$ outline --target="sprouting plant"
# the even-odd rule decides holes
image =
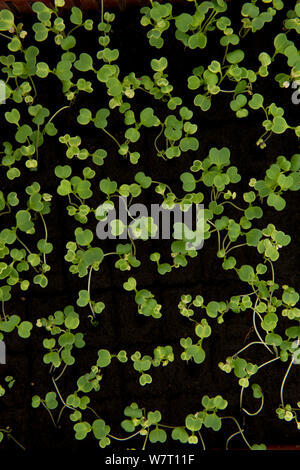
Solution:
[[[167,366],[167,372],[178,365],[201,368],[214,344],[215,336],[239,315],[250,319],[251,326],[238,352],[228,343],[229,353],[216,364],[216,373],[229,374],[240,389],[240,413],[255,417],[261,412],[267,399],[259,371],[276,363],[282,374],[275,417],[299,425],[299,400],[294,403],[284,394],[292,373],[300,362],[299,294],[294,286],[283,283],[275,264],[294,241],[287,227],[283,229],[272,220],[272,214],[285,214],[290,196],[300,189],[300,156],[297,150],[300,127],[280,101],[265,91],[265,84],[272,83],[283,91],[300,78],[300,56],[296,40],[299,33],[300,2],[291,2],[289,11],[281,0],[243,1],[234,19],[227,1],[221,0],[184,2],[178,10],[171,2],[152,1],[141,9],[140,25],[151,53],[143,70],[125,70],[122,49],[114,40],[116,14],[104,10],[102,1],[99,18],[86,18],[86,13],[76,6],[65,12],[66,0],[54,0],[54,6],[33,2],[34,18],[31,25],[23,24],[9,9],[0,10],[0,36],[3,52],[0,58],[1,125],[5,131],[0,150],[0,219],[0,340],[7,340],[16,332],[18,340],[40,337],[42,344],[41,363],[48,379],[46,389],[32,397],[32,408],[44,408],[55,427],[61,426],[67,412],[77,441],[93,435],[101,448],[134,438],[141,439],[142,450],[150,443],[166,443],[169,438],[206,449],[205,430],[219,431],[227,418],[235,423],[236,430],[224,443],[227,450],[232,437],[239,436],[250,450],[266,449],[265,444],[249,444],[243,427],[231,412],[231,403],[221,395],[203,395],[181,422],[164,424],[161,410],[140,409],[135,396],[125,410],[121,425],[126,437],[114,436],[104,402],[97,400],[112,367],[120,367],[137,379],[135,384],[149,390],[158,383],[156,376]],[[207,241],[214,249],[216,267],[231,276],[238,292],[226,299],[189,287],[185,293],[175,292],[183,331],[174,340],[153,339],[150,350],[134,335],[134,342],[121,349],[107,342],[101,321],[114,313],[104,301],[101,279],[108,264],[117,271],[121,289],[128,301],[128,317],[142,325],[168,325],[176,315],[164,305],[165,298],[139,277],[143,270],[143,249],[154,241],[148,259],[151,271],[160,280],[201,263],[201,249]],[[207,120],[220,99],[224,100],[224,109],[237,125],[255,120],[260,128],[254,142],[265,164],[265,173],[244,178],[244,159],[252,158],[247,147],[238,155],[233,145],[203,141]],[[28,316],[18,311],[14,302],[20,295],[41,288],[52,297],[54,258],[58,244],[55,210],[59,205],[67,231],[63,246],[64,277],[71,273],[72,298],[52,314],[29,312]],[[138,203],[148,196],[160,200],[159,211],[169,215],[180,207],[181,214],[196,205],[196,228],[177,220],[169,224],[169,250],[154,246],[160,232],[159,215],[141,211]],[[249,51],[246,41],[263,31],[276,18],[282,19],[282,29],[274,28],[270,41],[257,51]],[[191,58],[179,79],[172,72],[174,59],[164,47],[170,43]],[[287,150],[286,156],[268,154],[268,141],[289,138],[293,150]],[[96,348],[94,360],[77,375],[76,362],[82,366],[85,346]],[[154,177],[145,149],[148,145],[151,157],[170,173]],[[0,386],[1,399],[15,383],[10,374]],[[0,428],[0,442],[7,436],[23,447],[12,435],[12,428]],[[86,317],[90,319],[98,343],[91,345]],[[47,160],[47,151],[53,145],[57,152],[55,164]],[[118,175],[112,174],[110,164],[115,158],[121,169]],[[50,87],[57,100],[45,99],[43,88]],[[48,170],[51,178],[51,190],[44,185]],[[247,405],[251,390],[257,406]],[[55,51],[50,61],[47,54],[48,47]],[[90,43],[96,43],[98,51],[87,48]],[[129,179],[125,178],[125,167],[131,170]],[[269,359],[259,359],[262,350]],[[278,63],[281,73],[273,73]]]

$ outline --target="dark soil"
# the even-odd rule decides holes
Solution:
[[[245,293],[245,285],[237,280],[233,272],[224,271],[216,254],[216,239],[213,235],[196,258],[190,260],[188,266],[161,277],[148,257],[152,251],[161,252],[165,261],[170,260],[169,243],[159,241],[137,242],[137,256],[142,266],[130,273],[114,269],[115,257],[107,257],[98,273],[94,273],[92,281],[92,298],[103,301],[106,307],[96,328],[88,322],[89,309],[76,308],[81,317],[80,331],[85,333],[86,348],[76,351],[76,363],[67,369],[59,383],[63,398],[75,390],[78,377],[96,363],[98,349],[105,348],[115,353],[124,348],[130,355],[137,350],[149,355],[157,345],[172,345],[177,359],[182,351],[179,342],[181,337],[193,336],[193,324],[179,314],[177,305],[182,294],[203,295],[205,301],[229,299],[231,295]],[[90,393],[91,405],[111,427],[113,435],[126,436],[120,425],[125,407],[134,401],[148,410],[160,410],[167,425],[182,425],[186,415],[201,409],[201,396],[221,394],[229,403],[225,414],[233,416],[240,422],[250,443],[264,443],[268,445],[296,445],[299,441],[296,424],[279,421],[275,411],[280,402],[280,386],[288,364],[279,362],[262,369],[253,381],[261,385],[265,394],[265,407],[257,417],[246,416],[239,411],[240,388],[233,374],[227,375],[218,368],[218,363],[257,337],[252,330],[252,314],[246,312],[241,314],[228,313],[222,326],[212,321],[213,333],[204,343],[206,361],[200,365],[177,360],[165,367],[152,368],[153,383],[143,388],[138,385],[138,375],[131,363],[121,364],[115,360],[104,370],[100,392]],[[238,167],[243,180],[234,187],[237,194],[247,190],[250,177],[263,178],[266,170],[279,154],[290,158],[298,149],[297,140],[292,131],[273,136],[263,151],[255,144],[262,131],[263,112],[252,112],[247,119],[236,119],[230,108],[228,95],[217,96],[210,111],[205,113],[195,108],[194,121],[199,125],[200,147],[197,153],[190,152],[183,157],[166,162],[155,155],[153,145],[156,130],[146,130],[136,149],[142,153],[138,167],[130,164],[117,153],[117,147],[105,134],[91,126],[82,127],[75,123],[79,108],[88,107],[94,112],[108,104],[104,89],[96,83],[96,95],[81,94],[70,110],[61,114],[55,122],[60,134],[81,135],[84,148],[106,148],[108,155],[103,167],[96,167],[95,188],[101,178],[108,176],[120,183],[132,182],[136,171],[143,171],[154,179],[169,184],[177,195],[183,194],[179,175],[188,169],[193,160],[206,158],[210,148],[227,146],[231,151],[232,164]],[[76,442],[68,412],[64,412],[59,430],[54,427],[46,410],[31,408],[31,397],[36,394],[42,397],[53,388],[48,366],[43,363],[43,332],[35,327],[29,340],[21,340],[15,333],[9,337],[7,365],[0,367],[1,384],[5,375],[13,375],[16,380],[15,386],[0,402],[0,427],[11,426],[14,436],[29,450],[42,449],[94,449],[99,445],[91,435],[81,442]],[[55,165],[71,164],[64,155],[64,146],[54,138],[48,138],[40,151],[39,172],[22,171],[22,179],[11,182],[1,175],[1,189],[17,191],[21,195],[24,187],[38,180],[44,192],[53,193],[52,212],[46,217],[50,240],[56,249],[47,257],[51,268],[48,288],[33,287],[25,295],[16,290],[8,307],[8,313],[15,313],[35,324],[38,318],[45,317],[69,305],[76,305],[78,290],[86,288],[86,280],[69,273],[69,265],[64,260],[66,242],[74,239],[74,229],[77,225],[66,213],[66,201],[56,193],[58,181],[54,174]],[[207,49],[198,53],[183,50],[182,44],[170,38],[161,51],[149,47],[144,28],[139,25],[139,9],[131,7],[118,14],[113,27],[112,45],[120,49],[121,77],[134,70],[137,76],[151,73],[150,60],[163,55],[168,58],[170,81],[187,106],[192,106],[193,94],[186,88],[186,80],[193,67],[219,58],[222,51],[211,32]],[[298,288],[299,244],[299,202],[294,192],[286,195],[287,208],[281,214],[264,205],[264,218],[256,225],[265,226],[270,222],[293,238],[291,244],[283,250],[276,265],[276,282]],[[275,102],[284,107],[287,122],[296,126],[299,108],[291,103],[291,90],[281,89],[271,77],[286,70],[285,61],[280,59],[270,69],[272,75],[254,84],[255,90],[263,94],[267,103]],[[241,46],[246,53],[248,68],[257,68],[259,52],[273,52],[272,39],[281,29],[284,11],[262,31],[245,37]],[[129,275],[136,276],[138,287],[149,289],[163,306],[161,320],[139,316],[133,296],[121,287]],[[50,86],[44,80],[36,80],[40,93],[39,102],[54,111],[65,103],[56,80]],[[229,418],[218,433],[206,430],[202,433],[208,449],[224,449],[227,438],[238,429]],[[299,398],[299,372],[297,366],[291,370],[285,390],[286,402],[295,404]],[[167,114],[165,105],[150,99],[140,91],[133,102],[133,109],[138,110],[151,103],[160,118]],[[98,52],[97,34],[77,33],[79,51]],[[271,358],[267,350],[260,347],[246,350],[245,358],[259,364]],[[118,138],[122,136],[123,128],[117,113],[113,111],[108,130]],[[111,449],[142,448],[143,437],[121,444],[113,440]],[[255,250],[240,249],[237,254],[239,264],[253,262]],[[247,408],[253,412],[257,408],[257,400],[253,399],[251,391],[245,390],[244,397]],[[54,64],[60,52],[58,46],[42,50]],[[115,241],[99,242],[104,251],[113,251]],[[231,447],[245,448],[243,440],[238,436],[231,441]],[[71,161],[75,173],[89,163]],[[5,439],[2,449],[15,449],[15,442]],[[239,20],[232,2],[230,13],[239,29]],[[2,118],[3,140],[10,140],[5,124]],[[168,439],[165,448],[180,447],[179,443]],[[142,194],[150,202],[151,193],[149,189]],[[1,227],[13,222],[8,218],[1,221]],[[95,191],[94,208],[101,201]],[[92,221],[88,226],[94,231],[95,227]],[[87,414],[87,419],[92,421],[93,415]]]

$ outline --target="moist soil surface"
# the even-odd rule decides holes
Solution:
[[[296,425],[278,420],[275,410],[280,405],[280,386],[288,365],[279,361],[262,369],[252,380],[262,386],[265,396],[265,408],[255,417],[248,416],[239,409],[240,388],[235,377],[220,370],[217,364],[257,338],[252,326],[252,311],[225,314],[225,323],[218,325],[214,320],[212,334],[204,343],[206,360],[200,365],[179,360],[182,349],[179,343],[181,337],[194,336],[193,323],[179,314],[178,303],[182,294],[202,295],[206,301],[229,299],[232,295],[245,294],[248,287],[238,280],[235,272],[222,270],[221,260],[216,257],[216,235],[207,240],[196,258],[189,260],[188,266],[162,276],[157,273],[155,264],[148,259],[153,251],[159,251],[165,261],[171,261],[169,240],[136,241],[137,254],[142,266],[129,272],[122,272],[113,267],[116,260],[113,256],[106,257],[99,271],[93,274],[91,292],[93,298],[106,303],[96,327],[89,322],[89,308],[76,307],[79,289],[86,289],[87,278],[81,279],[69,272],[69,265],[64,259],[66,242],[74,239],[74,230],[79,224],[67,215],[65,199],[57,194],[58,180],[54,174],[55,165],[71,164],[76,175],[88,162],[67,161],[64,145],[49,136],[40,150],[38,173],[23,168],[21,179],[10,182],[1,175],[1,190],[21,192],[34,181],[39,181],[43,191],[53,194],[52,211],[46,218],[49,233],[48,237],[55,249],[47,258],[51,268],[48,285],[45,289],[32,285],[28,292],[22,293],[15,289],[7,310],[33,323],[71,304],[80,314],[80,331],[85,334],[86,347],[75,352],[76,361],[60,379],[59,384],[63,398],[75,390],[78,377],[87,372],[96,361],[98,349],[104,348],[116,353],[123,348],[131,354],[137,350],[150,355],[157,345],[172,345],[177,360],[165,366],[151,369],[152,383],[144,387],[138,385],[139,374],[133,369],[131,361],[124,365],[115,360],[103,372],[100,392],[90,392],[91,405],[110,426],[113,435],[123,437],[127,436],[120,426],[125,407],[134,401],[148,410],[161,410],[163,423],[174,426],[183,424],[186,415],[201,409],[201,396],[221,394],[230,404],[222,415],[233,416],[238,420],[251,444],[263,442],[268,445],[296,445],[299,440]],[[151,73],[150,60],[164,55],[169,60],[169,78],[174,87],[175,95],[182,97],[184,104],[195,111],[192,121],[198,124],[200,144],[198,152],[188,152],[177,159],[167,161],[157,157],[153,144],[158,129],[146,129],[135,148],[142,153],[138,165],[134,166],[118,154],[116,144],[102,132],[91,125],[82,127],[75,120],[81,107],[89,108],[93,113],[109,104],[104,88],[95,82],[95,94],[82,93],[69,109],[57,116],[55,123],[60,135],[82,136],[82,146],[91,150],[104,147],[108,154],[103,167],[91,166],[98,172],[93,184],[97,187],[99,180],[108,176],[119,183],[131,183],[137,171],[142,171],[156,180],[170,185],[177,196],[183,195],[180,173],[188,170],[194,159],[205,159],[211,147],[228,147],[231,152],[231,164],[236,165],[243,179],[233,188],[239,194],[249,190],[249,178],[263,179],[266,170],[280,154],[289,158],[298,151],[297,140],[292,131],[272,136],[263,150],[255,144],[262,133],[263,112],[251,112],[246,119],[237,119],[229,107],[230,95],[221,93],[214,98],[211,110],[205,113],[193,106],[193,93],[185,86],[192,68],[222,56],[222,49],[213,33],[209,34],[208,46],[201,52],[184,50],[183,45],[167,34],[164,48],[160,51],[150,47],[140,20],[139,7],[129,7],[124,11],[116,11],[116,20],[113,24],[112,45],[120,50],[119,64],[122,77],[133,70],[137,77]],[[7,345],[7,364],[0,367],[1,383],[6,375],[11,375],[17,380],[14,386],[0,402],[0,427],[11,426],[14,435],[28,450],[43,449],[94,449],[99,445],[91,434],[82,442],[75,441],[73,427],[66,410],[62,415],[59,428],[54,427],[46,410],[31,408],[31,397],[36,394],[42,397],[53,388],[49,368],[42,360],[45,351],[42,344],[45,332],[35,327],[30,338],[24,341],[13,332]],[[264,217],[256,222],[257,228],[271,223],[292,237],[291,244],[283,249],[275,266],[276,282],[298,288],[299,217],[297,193],[286,194],[287,205],[283,212],[277,212],[264,204]],[[282,30],[283,12],[260,32],[246,36],[240,44],[246,54],[248,68],[257,69],[259,52],[273,52],[273,36]],[[255,91],[264,95],[266,103],[274,102],[284,108],[287,122],[296,125],[299,108],[291,102],[291,90],[280,88],[273,78],[266,77],[254,83]],[[149,289],[162,306],[162,319],[155,319],[138,315],[134,295],[121,287],[130,275],[135,277],[139,288]],[[38,80],[39,102],[53,111],[66,104],[59,82],[52,80]],[[203,436],[208,449],[224,449],[227,438],[237,430],[233,420],[227,419],[219,432],[204,430]],[[161,120],[168,112],[166,105],[141,92],[137,92],[131,107],[135,112],[152,105]],[[299,399],[299,372],[297,365],[291,369],[285,390],[285,402],[296,404]],[[78,52],[96,53],[99,48],[97,34],[77,32]],[[243,358],[260,365],[271,358],[269,352],[262,346],[246,349]],[[108,131],[122,141],[124,127],[117,111],[112,111]],[[236,249],[238,264],[259,262],[256,249]],[[140,436],[127,442],[113,441],[109,449],[141,448],[144,438]],[[61,49],[42,45],[41,52],[50,64],[57,62]],[[250,390],[244,390],[244,405],[253,413],[259,405]],[[286,70],[285,61],[280,59],[270,67],[271,77]],[[162,202],[151,190],[145,190],[139,202]],[[238,31],[241,22],[230,2],[228,13]],[[2,119],[2,140],[13,140],[13,134]],[[105,252],[114,251],[115,241],[97,241]],[[245,444],[240,436],[236,436],[229,445],[233,448],[244,448]],[[169,438],[164,449],[185,447]],[[15,449],[16,443],[5,438],[2,449]],[[96,190],[91,204],[96,208],[102,197]],[[226,215],[238,218],[236,210],[227,209]],[[1,221],[1,227],[14,222],[8,217]],[[25,17],[24,22],[29,32],[32,19]],[[95,223],[91,220],[86,226],[95,232]],[[36,237],[43,237],[42,225]],[[86,419],[94,420],[92,413]],[[2,52],[6,54],[3,40]]]

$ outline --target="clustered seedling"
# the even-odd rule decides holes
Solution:
[[[257,145],[262,151],[273,134],[285,134],[296,141],[300,136],[300,126],[287,122],[284,108],[266,100],[259,85],[264,78],[273,79],[281,88],[300,77],[300,54],[295,44],[300,28],[300,3],[292,1],[281,31],[274,35],[273,49],[257,54],[255,68],[247,68],[247,51],[243,49],[243,38],[261,30],[277,16],[284,6],[282,0],[265,0],[243,3],[240,10],[240,31],[236,30],[227,14],[226,0],[190,1],[186,12],[174,13],[172,4],[153,1],[141,8],[141,23],[155,55],[149,65],[149,74],[137,77],[134,71],[125,76],[118,64],[120,50],[110,47],[115,14],[102,11],[99,23],[86,18],[79,8],[73,7],[68,18],[60,14],[65,0],[55,0],[53,9],[38,1],[31,6],[37,18],[28,32],[9,10],[0,11],[0,35],[8,50],[0,56],[1,72],[4,93],[1,117],[13,138],[1,142],[1,178],[15,183],[17,191],[7,191],[5,183],[0,191],[0,212],[2,223],[0,233],[0,297],[2,309],[0,317],[0,339],[7,340],[15,329],[21,338],[29,338],[33,329],[38,328],[43,332],[43,363],[49,366],[49,392],[43,397],[33,395],[32,406],[46,408],[54,425],[58,426],[65,411],[73,423],[75,439],[82,440],[91,432],[102,448],[121,438],[114,435],[104,419],[105,410],[92,406],[90,392],[99,391],[102,378],[113,360],[137,371],[137,383],[144,387],[156,380],[151,374],[155,367],[166,367],[175,361],[192,361],[198,365],[205,361],[210,336],[226,319],[228,312],[251,314],[256,339],[218,363],[219,370],[236,377],[240,390],[240,409],[248,415],[257,415],[264,406],[263,384],[258,385],[260,368],[280,362],[285,366],[276,413],[279,419],[293,422],[300,428],[299,415],[300,403],[286,403],[284,389],[291,368],[300,363],[300,311],[297,307],[299,296],[293,286],[277,283],[274,265],[284,247],[291,243],[291,237],[268,222],[264,223],[264,211],[268,207],[279,213],[286,207],[285,193],[300,190],[300,154],[276,156],[261,179],[249,178],[247,190],[239,192],[241,178],[238,167],[231,163],[231,148],[213,146],[205,156],[201,149],[201,127],[197,124],[199,114],[205,117],[221,94],[230,94],[228,113],[240,120],[255,115],[262,129]],[[138,350],[115,351],[112,345],[102,346],[87,372],[79,377],[72,392],[66,396],[58,382],[78,357],[76,351],[85,347],[84,335],[80,330],[81,316],[88,310],[92,326],[101,321],[101,315],[107,315],[104,302],[92,296],[91,289],[94,274],[100,271],[108,256],[113,257],[115,269],[129,272],[123,287],[135,301],[137,314],[159,322],[164,316],[164,309],[151,291],[138,285],[133,272],[141,266],[135,240],[146,242],[158,229],[153,217],[142,217],[127,224],[117,218],[110,222],[111,234],[117,238],[126,232],[129,242],[116,240],[114,252],[105,252],[97,239],[95,227],[98,221],[105,222],[117,199],[128,198],[130,207],[144,192],[152,192],[160,197],[164,208],[172,209],[176,205],[205,204],[198,216],[204,219],[204,240],[215,238],[217,260],[225,271],[231,270],[245,286],[246,293],[223,300],[206,300],[200,293],[194,296],[187,292],[178,299],[178,311],[192,327],[189,335],[178,338],[177,344],[156,346],[150,356]],[[136,167],[143,158],[136,145],[147,131],[154,132],[153,157],[165,160],[184,159],[187,153],[196,158],[179,177],[183,192],[178,196],[165,181],[158,181],[138,170],[133,180],[122,184],[98,170],[110,157],[99,137],[99,149],[84,149],[83,138],[56,124],[58,118],[71,112],[79,96],[96,92],[100,84],[108,97],[96,112],[82,106],[75,119],[83,130],[94,127],[98,134],[112,140],[120,160]],[[35,323],[10,312],[10,301],[17,291],[29,291],[34,284],[46,290],[51,266],[48,260],[55,247],[55,239],[49,237],[48,224],[54,197],[65,204],[65,215],[76,224],[73,238],[66,243],[64,259],[71,274],[83,280],[74,305],[68,305],[45,318],[39,318]],[[249,444],[236,417],[223,414],[229,402],[219,394],[213,397],[203,395],[200,405],[176,425],[163,424],[160,410],[148,411],[134,402],[126,407],[121,425],[127,437],[143,436],[143,450],[147,443],[165,442],[169,438],[184,443],[205,445],[204,428],[219,431],[225,418],[233,420],[238,430],[225,442],[228,449],[230,438],[239,434],[250,449],[265,449],[265,444]],[[187,73],[186,87],[193,95],[193,110],[186,106],[181,97],[176,95],[168,74],[169,58],[160,55],[168,31],[185,48],[195,52],[194,61]],[[149,258],[159,275],[165,276],[173,270],[186,268],[190,260],[198,256],[197,249],[186,249],[187,232],[175,225],[169,253],[153,252]],[[57,185],[52,194],[45,193],[39,182],[39,171],[44,149],[52,139],[61,144],[61,164],[55,167]],[[40,102],[39,86],[51,78],[59,82],[61,91],[61,107],[50,110]],[[77,31],[89,35],[98,30],[99,51],[94,56],[88,52],[77,52]],[[242,357],[249,347],[266,348],[271,359],[255,365]],[[224,52],[202,65],[199,54],[210,41],[218,41]],[[244,247],[258,253],[260,260],[257,264],[241,263],[238,257]],[[244,407],[243,396],[250,388],[259,404],[257,412],[250,412]],[[49,63],[42,51],[42,43],[56,47],[56,63]],[[142,93],[151,98],[152,103],[137,111],[135,101]],[[278,57],[283,58],[283,71],[273,78],[271,69]],[[116,137],[110,127],[117,114],[124,130]],[[30,169],[31,183],[21,195],[22,173]],[[12,437],[10,428],[0,428],[0,439]],[[15,379],[6,377],[6,387],[10,389]],[[95,200],[101,200],[103,211],[99,213]],[[166,109],[163,117],[159,111],[161,104]],[[0,384],[0,397],[7,390]],[[175,346],[180,346],[181,354],[175,353]]]

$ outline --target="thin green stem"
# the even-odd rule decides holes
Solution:
[[[67,37],[71,35],[71,33],[77,29],[81,26],[83,25],[77,25],[75,26],[68,32]]]
[[[227,250],[229,251],[226,251],[226,255],[227,254],[234,249],[245,246],[247,246],[247,243],[241,243],[243,244],[239,244],[232,247]]]
[[[278,356],[274,358],[268,361],[267,361],[259,366],[258,365],[258,370],[267,365],[281,358],[279,357],[281,356]]]
[[[58,388],[55,380],[53,376],[52,378],[52,381],[53,383],[57,393],[63,405],[72,410],[72,411],[76,411],[76,409],[66,404],[61,395]]]
[[[146,444],[148,439],[149,433],[148,431],[142,447],[142,450],[145,450]]]
[[[88,406],[86,408],[92,411],[97,418],[101,418],[100,417],[94,409]]]
[[[12,39],[12,38],[2,33],[0,33],[0,35],[10,40]]]
[[[9,432],[8,431],[8,435],[7,437],[13,440],[21,449],[25,451],[26,449],[13,435]]]
[[[264,139],[265,143],[273,134],[273,132],[271,131],[269,131],[269,135]]]
[[[66,407],[65,408],[65,404],[61,409],[59,413],[59,415],[57,421],[57,426],[61,418],[63,412]]]
[[[236,209],[244,212],[246,210],[239,207],[230,201],[225,201],[221,203],[221,205],[228,204],[229,204],[236,208]]]
[[[220,92],[227,93],[233,93],[236,91],[234,90],[224,90],[220,89]]]
[[[240,406],[240,410],[242,410],[243,396],[244,388],[246,388],[242,386],[241,388],[240,395],[240,404],[239,402]]]
[[[225,242],[228,237],[228,232],[223,239],[222,245],[222,249],[225,250]]]
[[[89,298],[90,300],[90,293],[91,281],[91,277],[93,269],[93,267],[91,266],[89,271],[88,282],[88,287],[87,287]],[[89,299],[89,306],[91,310],[93,317],[94,319],[95,317],[95,313],[91,302]]]
[[[55,117],[62,111],[65,109],[70,108],[70,105],[67,105],[61,108],[57,111],[54,114],[48,121],[45,126],[46,128],[46,125],[50,124]]]
[[[226,417],[221,417],[221,419],[232,419],[235,423],[237,426],[239,430],[239,432],[241,435],[244,441],[250,450],[251,448],[251,446],[244,435],[243,430],[240,426],[238,422],[234,417],[230,416],[224,416]]]
[[[200,431],[198,431],[198,434],[200,438],[203,449],[204,450],[206,450],[206,448],[202,435]]]
[[[111,134],[104,128],[102,128],[102,132],[103,131],[113,140],[114,140],[115,143],[120,147],[121,147],[121,145],[115,137]]]
[[[37,130],[37,134],[35,147],[36,159],[38,162],[39,153],[39,149],[38,151],[39,146],[38,143],[39,145],[40,129],[40,125],[38,125]]]
[[[175,426],[167,425],[159,423],[159,427],[162,427],[170,429],[174,429],[177,427]]]
[[[202,28],[201,27],[202,32],[204,32],[205,33],[210,24],[213,20],[216,15],[217,15],[217,11],[213,10],[211,14],[207,20],[204,24]]]
[[[156,184],[160,185],[158,184],[162,184],[171,192],[169,193],[173,193],[173,192],[170,186],[165,183],[162,183],[158,181],[154,180],[152,180],[152,183]]]
[[[70,194],[68,194],[68,196],[69,204],[77,208],[79,207],[76,203],[72,202],[71,199]]]
[[[233,354],[232,358],[233,357],[238,356],[241,352],[245,350],[249,347],[255,344],[260,344],[265,345],[265,343],[261,341],[255,341],[253,342],[252,342],[247,345],[238,351],[237,353]]]
[[[225,50],[224,55],[222,61],[222,67],[224,65],[225,61],[225,59],[227,55],[229,44],[227,44]]]
[[[68,365],[66,364],[65,364],[61,372],[55,379],[55,381],[58,381],[64,373]]]
[[[240,430],[234,433],[227,439],[225,449],[228,450],[228,445],[230,440],[237,435],[241,434],[241,431]]]
[[[161,152],[158,148],[157,145],[157,141],[161,135],[163,131],[164,127],[164,126],[162,123],[161,130],[157,136],[156,137],[154,141],[154,146],[158,154],[162,153]]]
[[[214,224],[214,223],[209,220],[208,219],[208,223],[214,227],[216,229],[218,238],[218,251],[220,251],[221,245],[220,233],[219,231]]]
[[[272,262],[269,258],[268,260],[269,262],[271,267],[272,277],[272,281],[274,285],[275,279],[274,267]],[[270,295],[270,296],[268,304],[270,305],[272,300],[272,296],[273,292],[271,290]]]
[[[31,76],[32,75],[29,75],[29,79],[32,85],[34,92],[34,98],[36,98],[37,94],[37,90],[34,82]]]
[[[41,402],[42,404],[45,408],[49,414],[52,422],[56,428],[57,426],[57,425],[50,410],[42,400]]]
[[[275,354],[274,353],[264,341],[261,336],[257,328],[256,323],[255,316],[258,315],[262,322],[262,318],[261,315],[257,312],[256,308],[258,300],[258,298],[257,297],[253,310],[253,319],[252,317],[253,325],[254,329],[257,335],[260,340],[260,341],[268,350],[271,354]]]
[[[259,414],[262,409],[264,405],[264,395],[262,395],[261,400],[261,404],[259,408],[256,412],[252,413],[248,412],[245,408],[242,408],[242,409],[246,414],[250,416],[254,416],[258,414]]]
[[[74,192],[72,194],[79,200],[81,205],[83,204],[83,202],[81,198]]]
[[[3,317],[6,322],[7,318],[5,311],[4,305],[4,301],[3,298],[1,302],[2,306],[2,311]]]
[[[215,201],[216,200],[215,187],[212,187],[210,196],[211,200],[211,201]],[[200,180],[197,181],[201,181],[201,177]]]
[[[114,436],[110,434],[108,434],[109,437],[116,440],[121,441],[125,441],[130,439],[140,434],[140,430],[138,431],[132,435],[125,438],[119,438]]]
[[[280,396],[282,407],[284,407],[284,403],[283,392],[285,383],[288,375],[292,366],[294,361],[294,356],[291,360],[286,372],[282,381],[281,387],[280,390]]]
[[[134,242],[129,233],[129,229],[127,229],[127,233],[130,240],[130,242],[132,246],[133,250],[132,253],[135,258],[136,252],[136,246]]]
[[[19,241],[29,254],[33,254],[32,253],[25,243],[16,235],[16,239]],[[39,273],[38,269],[34,266],[32,266],[34,270],[38,273]]]
[[[39,213],[40,215],[44,226],[45,236],[45,240],[47,243],[48,235],[47,226],[45,222],[44,218],[41,212]],[[46,255],[47,254],[43,253],[43,259],[45,265],[46,263]]]

